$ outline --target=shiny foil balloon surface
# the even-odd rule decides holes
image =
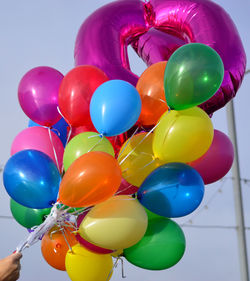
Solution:
[[[134,0],[119,0],[106,5],[97,10],[85,20],[78,33],[75,46],[75,61],[76,65],[88,64],[97,66],[105,72],[110,79],[121,79],[136,85],[138,77],[131,72],[126,47],[131,44],[139,56],[149,65],[161,61],[167,60],[178,47],[191,42],[196,42],[206,44],[216,50],[221,57],[224,64],[225,72],[224,79],[220,88],[208,101],[204,102],[201,106],[208,114],[212,113],[223,106],[234,97],[240,85],[244,75],[246,63],[246,57],[242,43],[237,30],[230,16],[218,5],[211,1],[205,0],[152,0],[148,1]]]

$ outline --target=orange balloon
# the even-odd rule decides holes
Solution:
[[[138,81],[136,87],[140,95],[142,102],[142,108],[140,116],[138,122],[142,125],[152,125],[157,123],[162,114],[168,110],[168,108],[165,97],[164,86],[164,74],[167,62],[163,61],[154,64],[149,67],[143,72]]]
[[[46,233],[43,237],[41,243],[41,248],[42,254],[47,263],[54,268],[60,270],[64,271],[66,270],[65,265],[65,258],[67,253],[69,249],[69,247],[65,239],[65,236],[68,242],[71,247],[77,244],[78,242],[75,237],[75,235],[71,233],[71,229],[65,228],[64,227],[64,231],[65,229],[64,236],[61,230],[56,226],[55,226]]]
[[[106,200],[110,197],[115,194],[119,187],[122,179],[121,170],[119,164],[115,158],[108,153],[97,151],[92,151],[81,156],[73,162],[66,172],[61,182],[59,192],[59,202],[71,207],[85,207],[94,205]]]

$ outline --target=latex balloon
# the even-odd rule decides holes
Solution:
[[[17,222],[21,225],[26,228],[31,228],[35,226],[37,226],[44,222],[44,221],[46,217],[50,212],[52,208],[38,209],[34,209],[26,207],[16,202],[12,199],[10,199],[10,208],[12,215]]]
[[[173,54],[170,58],[166,67],[164,78],[164,85],[167,103],[170,108],[173,109],[180,110],[192,107],[200,104],[206,101],[215,94],[215,93],[219,88],[222,82],[224,75],[224,68],[223,63],[218,53],[208,46],[204,44],[196,43],[191,43],[181,47],[176,51]]]
[[[69,276],[72,281],[83,281],[81,280],[90,281],[109,281],[112,275],[113,263],[112,259],[110,255],[106,255],[96,254],[87,250],[83,247],[78,244],[72,247],[73,252],[68,251],[67,255],[65,260],[66,270]]]
[[[113,253],[113,250],[106,249],[101,247],[99,247],[89,242],[82,237],[81,237],[79,233],[77,233],[76,236],[77,241],[84,247],[88,250],[94,252],[94,253],[103,254],[109,254]],[[89,212],[85,212],[78,216],[77,221],[77,227],[78,229],[80,225],[87,214]]]
[[[135,135],[126,141],[121,148],[118,158],[122,171],[125,180],[134,185],[139,187],[145,179],[151,172],[162,164],[158,159],[155,159],[152,149],[153,134],[147,135],[147,133],[142,133]]]
[[[178,111],[174,110],[167,112],[160,118],[158,127],[154,130],[153,146],[153,150],[155,157],[166,163],[167,162],[189,162],[197,159],[203,155],[209,148],[212,142],[214,130],[211,120],[207,114],[201,109],[197,107]]]
[[[205,184],[209,184],[217,181],[226,175],[229,171],[233,163],[234,157],[234,150],[233,145],[227,135],[220,131],[214,129],[214,136],[213,141],[210,147],[206,153],[200,158],[193,162],[189,163],[189,165],[196,169],[202,177]]]
[[[144,209],[137,200],[125,195],[115,196],[93,207],[86,216],[79,227],[79,234],[86,240],[98,246],[114,250],[127,248],[137,243],[144,235],[147,227],[147,215]]]
[[[131,195],[135,193],[137,193],[138,189],[139,188],[129,183],[128,183],[123,177],[119,188],[116,193],[116,195]]]
[[[59,193],[59,201],[67,206],[76,207],[84,207],[91,206],[106,200],[114,194],[118,190],[121,180],[121,171],[117,160],[108,153],[97,151],[89,152],[81,156],[73,162],[66,172],[61,183]]]
[[[142,205],[154,213],[168,218],[181,217],[190,214],[200,205],[204,195],[204,184],[202,179],[198,172],[187,164],[181,163],[168,163],[154,170],[146,179],[138,190],[137,197]]]
[[[115,1],[104,6],[97,10],[84,21],[77,35],[75,46],[75,59],[76,65],[82,65],[84,64],[95,65],[104,71],[110,79],[119,79],[127,81],[136,86],[138,77],[131,72],[129,62],[127,51],[128,44],[132,45],[137,53],[145,62],[148,65],[161,61],[166,61],[177,48],[189,42],[206,44],[215,50],[220,56],[223,62],[225,70],[224,79],[220,88],[215,95],[201,106],[209,114],[222,107],[231,99],[234,97],[240,85],[244,75],[246,63],[246,57],[243,46],[235,25],[227,12],[217,4],[208,0],[192,0],[188,1],[172,0],[160,0],[140,1],[128,0],[126,1]]]
[[[19,84],[18,91],[18,97],[20,105],[27,116],[35,122],[41,125],[49,127],[56,123],[61,119],[61,115],[59,113],[57,109],[58,105],[58,95],[59,89],[63,76],[60,72],[53,68],[44,66],[40,66],[32,69],[25,74],[21,80]]]
[[[131,263],[141,268],[152,270],[163,270],[171,267],[178,263],[182,257],[185,251],[185,237],[182,230],[175,222],[171,220],[166,218],[159,217],[154,219],[149,220],[147,229],[146,233],[142,239],[138,243],[131,247],[124,250],[124,257]]]
[[[129,129],[135,124],[139,117],[141,110],[141,101],[140,96],[137,90],[130,83],[120,80],[110,80],[110,81],[103,83],[94,93],[91,100],[90,107],[90,113],[91,119],[97,131],[105,136],[113,136],[118,135],[125,132]]]
[[[65,147],[67,139],[68,128],[68,124],[66,122],[62,117],[58,122],[53,125],[51,129],[60,139],[63,144],[64,148]],[[29,120],[28,127],[40,126],[42,126],[38,124],[31,120]]]
[[[71,164],[78,158],[82,155],[90,151],[102,151],[108,153],[114,157],[115,156],[113,147],[111,143],[104,137],[97,133],[93,132],[86,132],[79,134],[72,139],[68,144],[65,149],[63,159],[63,161],[65,172]]]
[[[3,173],[3,177],[4,185],[10,197],[20,204],[29,208],[42,209],[52,207],[52,204],[56,202],[61,177],[56,166],[51,159],[51,158],[42,152],[34,150],[23,150],[13,155],[6,163]]]
[[[11,155],[23,150],[28,149],[32,149],[40,151],[48,155],[61,170],[63,160],[63,156],[64,148],[62,143],[58,136],[54,132],[42,127],[31,127],[23,130],[17,135],[12,143],[11,150]]]
[[[80,126],[85,125],[91,123],[90,119],[89,110],[89,106],[91,98],[94,92],[100,85],[108,80],[108,78],[104,72],[98,68],[92,65],[86,65],[74,68],[68,73],[66,75],[62,81],[59,92],[59,107],[63,115],[67,121],[73,126]]]
[[[59,229],[60,228],[56,226],[52,228],[43,236],[41,243],[41,250],[43,257],[49,265],[56,269],[64,271],[66,270],[65,265],[65,261],[66,255],[69,249],[69,244],[71,248],[72,247],[78,243],[74,235],[74,234],[71,233],[72,229],[68,228],[63,228],[63,230]]]
[[[156,124],[159,119],[164,112],[168,110],[168,108],[165,97],[164,86],[164,74],[167,62],[159,62],[152,65],[145,70],[139,78],[136,87],[140,95],[142,103],[142,108],[140,116],[138,122],[142,125],[152,125]]]

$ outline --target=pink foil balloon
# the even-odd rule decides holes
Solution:
[[[83,238],[81,237],[79,233],[77,233],[76,236],[77,241],[83,246],[89,250],[96,253],[101,254],[109,254],[115,251],[107,249],[106,249],[95,245],[87,241]],[[84,218],[87,214],[87,212],[84,213],[78,216],[77,221],[77,227],[79,228],[80,225]]]
[[[15,138],[12,144],[11,149],[11,155],[12,155],[22,150],[29,149],[34,149],[43,152],[49,156],[61,170],[64,150],[63,144],[57,135],[51,130],[51,139],[50,137],[48,129],[41,127],[30,127],[25,129],[18,134]],[[55,153],[56,153],[57,159],[56,161]],[[58,161],[58,166],[57,164]]]
[[[196,169],[200,174],[205,184],[209,184],[217,181],[226,175],[229,171],[233,163],[234,157],[234,149],[232,144],[228,136],[218,130],[214,130],[214,136],[213,141],[209,149],[202,157],[197,160],[193,162],[189,163],[189,165]]]
[[[19,84],[18,91],[18,96],[19,102],[24,112],[30,119],[39,124],[45,126],[49,127],[53,125],[59,121],[61,117],[57,110],[58,102],[58,95],[59,87],[64,76],[54,68],[42,66],[30,70],[24,75]]]
[[[81,65],[88,64],[97,66],[105,72],[110,79],[121,79],[136,85],[138,78],[130,69],[127,51],[127,46],[131,44],[140,57],[149,65],[161,61],[167,60],[176,49],[182,45],[192,42],[207,44],[218,52],[223,61],[225,69],[225,73],[223,82],[220,88],[214,96],[200,106],[209,114],[212,113],[223,106],[234,97],[240,85],[244,75],[246,63],[246,57],[242,43],[236,28],[229,15],[220,6],[209,0],[152,0],[148,1],[134,0],[119,0],[106,5],[97,10],[85,20],[80,29],[77,36],[75,46],[75,61],[76,65]]]

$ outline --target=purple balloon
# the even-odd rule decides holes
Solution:
[[[214,130],[214,136],[213,141],[210,147],[206,153],[202,157],[195,161],[188,164],[197,170],[201,176],[205,184],[210,184],[215,182],[219,180],[225,176],[230,170],[233,163],[234,157],[234,150],[233,145],[230,139],[222,132],[218,130]]]
[[[102,7],[89,16],[82,25],[78,33],[75,46],[75,61],[76,65],[81,65],[88,64],[97,66],[101,69],[108,75],[110,79],[119,79],[124,80],[136,85],[138,77],[130,71],[127,49],[127,45],[131,44],[139,56],[149,65],[161,61],[167,60],[178,47],[191,42],[196,42],[208,45],[217,51],[223,60],[225,71],[224,79],[220,88],[214,96],[200,106],[209,114],[212,113],[223,106],[234,97],[240,85],[244,75],[246,64],[246,57],[242,43],[236,28],[229,15],[218,5],[208,0],[152,0],[147,3],[140,0],[119,0],[111,3]]]
[[[58,103],[58,93],[59,89],[63,76],[60,72],[55,69],[48,67],[43,66],[34,68],[29,71],[24,75],[19,84],[18,90],[18,94],[19,102],[25,114],[32,120],[40,125],[50,127],[56,123],[61,119],[61,115],[59,114],[57,109]]]

